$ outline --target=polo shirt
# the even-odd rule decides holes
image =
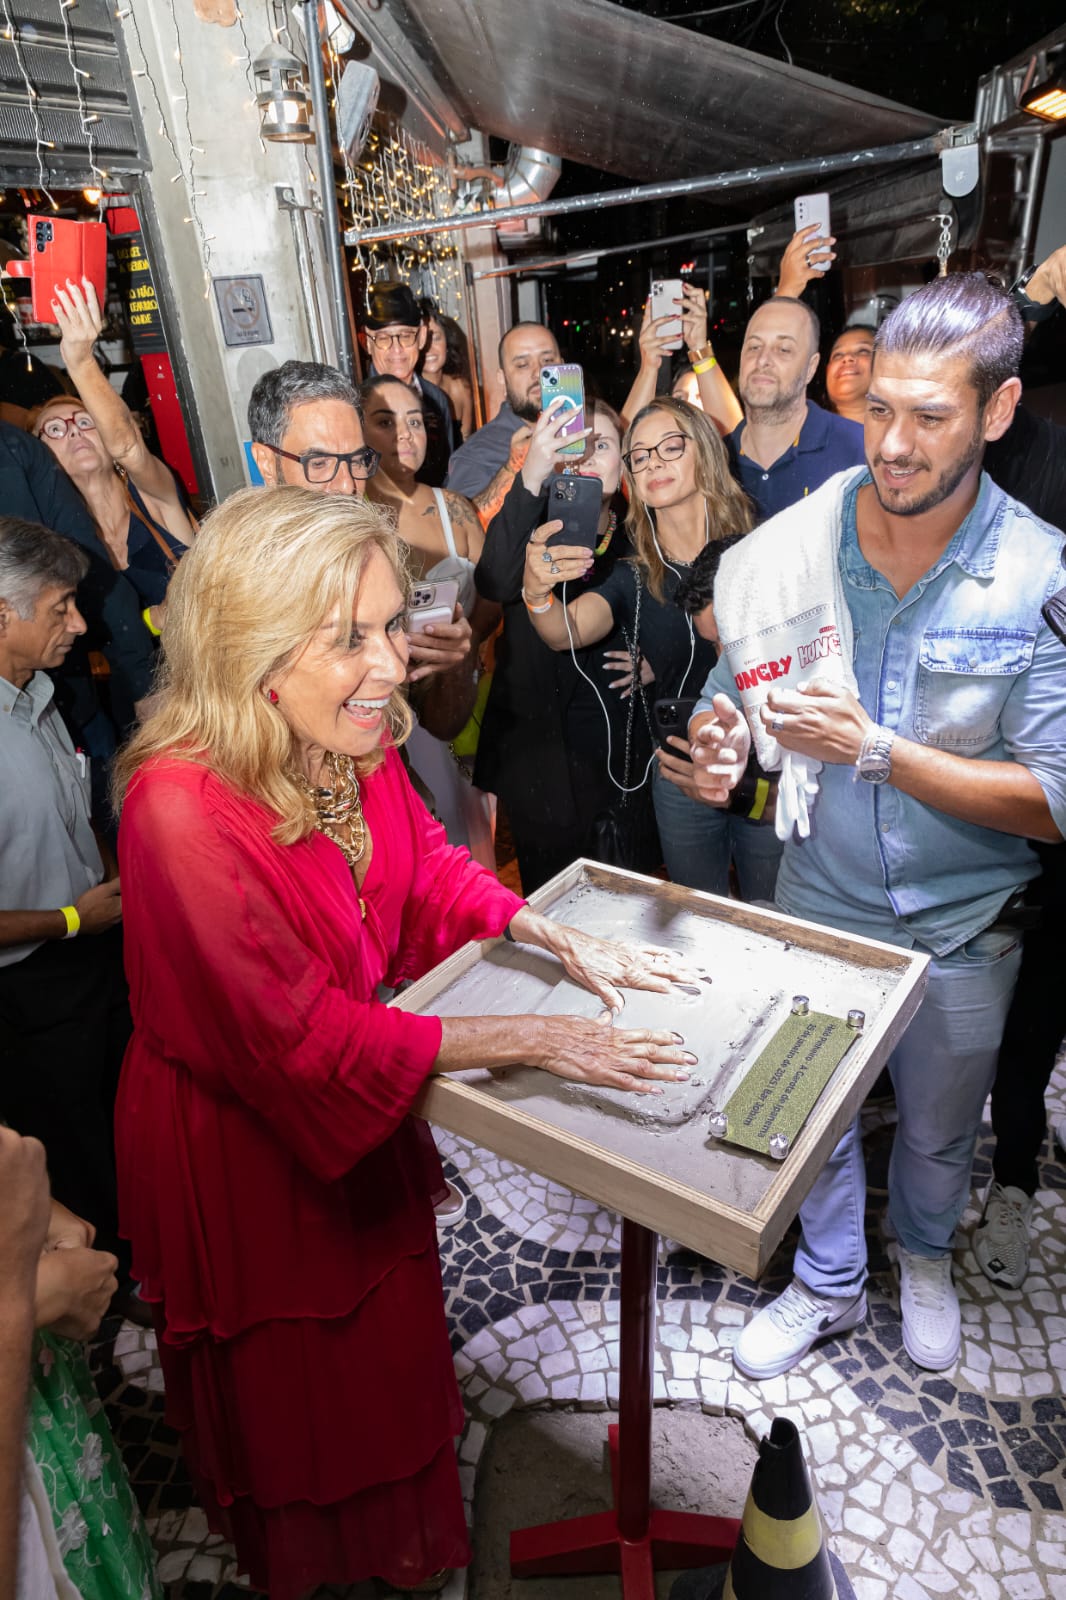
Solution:
[[[865,463],[862,427],[857,423],[827,411],[808,399],[806,417],[794,442],[769,468],[764,468],[745,454],[740,443],[746,423],[741,422],[726,439],[732,473],[755,504],[758,522],[766,520],[813,492],[838,472]]]
[[[50,910],[70,905],[102,880],[105,871],[90,823],[88,763],[77,754],[54,704],[52,682],[44,672],[37,670],[22,690],[0,677],[0,910]],[[0,967],[12,965],[28,956],[41,941],[0,948]]]

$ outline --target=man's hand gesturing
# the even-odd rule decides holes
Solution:
[[[689,726],[689,739],[697,786],[703,798],[713,804],[724,804],[744,773],[751,747],[751,734],[743,713],[726,695],[718,694],[713,697],[713,710],[694,717]]]

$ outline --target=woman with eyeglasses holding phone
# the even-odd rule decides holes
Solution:
[[[711,419],[684,401],[662,395],[637,413],[625,435],[622,459],[629,504],[626,526],[635,555],[618,564],[604,583],[569,600],[556,589],[584,577],[591,563],[588,549],[546,543],[563,525],[554,520],[535,530],[526,552],[523,598],[536,632],[554,650],[589,647],[621,624],[632,631],[641,589],[639,649],[655,673],[653,698],[680,700],[698,696],[703,673],[717,660],[714,644],[699,634],[675,601],[695,559],[709,542],[749,532],[753,520],[750,502],[731,476],[724,446]],[[728,892],[730,855],[736,858],[745,899],[772,898],[781,847],[772,829],[753,820],[737,844],[729,813],[706,805],[696,794],[687,738],[672,735],[655,753],[653,796],[663,855],[672,880],[722,895]]]
[[[79,399],[63,395],[49,401],[32,416],[30,430],[45,443],[84,498],[112,565],[128,577],[144,607],[144,622],[154,636],[162,630],[167,587],[175,567],[196,535],[196,523],[184,503],[172,470],[149,451],[136,421],[99,366],[92,352],[104,324],[95,289],[87,278],[81,287],[68,279],[65,289],[57,286],[53,308],[62,336],[59,351]]]

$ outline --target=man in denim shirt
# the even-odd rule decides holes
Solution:
[[[903,302],[879,331],[864,429],[867,468],[842,479],[839,567],[854,632],[858,697],[815,677],[799,691],[772,690],[760,715],[783,747],[824,762],[810,839],[786,845],[776,893],[781,910],[930,954],[929,983],[920,1011],[889,1061],[900,1114],[889,1174],[889,1212],[899,1243],[903,1337],[908,1354],[922,1368],[946,1370],[960,1352],[960,1317],[950,1271],[953,1236],[968,1196],[974,1145],[1020,960],[1020,936],[998,924],[1005,905],[1039,870],[1028,838],[1058,842],[1066,830],[1066,655],[1040,616],[1041,604],[1061,583],[1061,537],[981,475],[984,445],[1007,431],[1020,393],[1021,320],[1008,298],[976,274],[939,279]],[[821,1338],[853,1328],[865,1318],[864,1170],[857,1119],[831,1157],[801,1211],[803,1231],[792,1285],[742,1330],[735,1361],[749,1376],[768,1377],[790,1369]],[[724,800],[745,763],[750,738],[725,661],[712,672],[689,730],[705,793],[711,802]]]

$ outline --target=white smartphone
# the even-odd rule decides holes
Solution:
[[[408,613],[408,632],[412,634],[424,631],[428,626],[452,622],[458,594],[458,582],[450,580],[438,582],[418,582],[413,585]]]
[[[819,232],[815,237],[826,238],[831,237],[829,195],[825,192],[798,196],[794,201],[796,232],[817,223]]]
[[[681,348],[682,336],[681,309],[683,305],[683,287],[682,280],[651,280],[651,308],[650,313],[652,321],[667,317],[673,318],[662,331],[663,336],[673,341],[667,345],[667,349],[677,350]]]

